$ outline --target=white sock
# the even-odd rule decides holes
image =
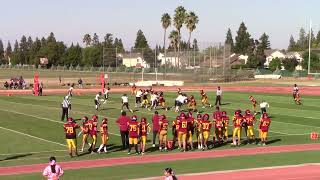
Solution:
[[[104,145],[102,144],[101,144],[98,150],[98,152],[100,152]]]
[[[104,151],[107,152],[107,146],[105,145],[104,147]]]

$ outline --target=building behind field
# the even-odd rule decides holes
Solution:
[[[149,68],[150,66],[144,59],[143,55],[140,53],[127,53],[123,54],[119,54],[119,58],[120,56],[122,59],[122,65],[126,66],[127,67],[136,67]]]

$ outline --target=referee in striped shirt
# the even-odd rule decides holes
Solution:
[[[71,111],[71,104],[69,98],[69,96],[65,96],[65,97],[61,104],[62,110],[62,114],[61,121],[64,121],[65,117],[68,118],[69,110],[70,109]]]

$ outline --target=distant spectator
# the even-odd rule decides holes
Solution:
[[[9,87],[9,83],[6,81],[5,80],[4,87],[6,89],[10,88]]]
[[[80,78],[78,81],[78,86],[79,88],[83,88],[83,80]]]
[[[56,163],[56,158],[54,157],[50,157],[49,160],[49,165],[45,168],[43,172],[43,176],[49,180],[59,180],[59,179],[64,173],[64,172],[61,167],[57,164]]]
[[[62,81],[61,79],[61,76],[59,76],[59,81],[60,85]]]

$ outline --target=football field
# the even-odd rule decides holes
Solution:
[[[64,161],[78,161],[82,160],[124,157],[128,156],[126,152],[120,150],[121,144],[118,127],[115,122],[120,115],[121,105],[121,94],[115,94],[111,93],[109,101],[101,106],[101,111],[94,110],[94,95],[74,95],[71,100],[72,104],[71,117],[78,118],[85,116],[90,117],[97,113],[100,122],[103,116],[109,118],[109,138],[107,154],[82,154],[78,157],[72,159],[68,156],[63,129],[64,122],[60,121],[61,115],[60,105],[63,98],[63,95],[51,95],[39,97],[29,96],[0,96],[0,115],[1,119],[0,128],[0,167],[32,164],[47,163],[50,156],[55,156],[59,162]],[[169,166],[173,168],[177,174],[205,172],[211,171],[286,165],[320,162],[316,157],[320,154],[316,151],[299,151],[297,152],[290,152],[272,153],[225,157],[194,159],[185,159],[176,161],[113,166],[107,167],[67,170],[63,179],[93,179],[117,179],[138,178],[154,176],[161,176],[164,168]],[[272,120],[269,136],[268,146],[318,143],[318,141],[310,139],[310,132],[320,132],[320,114],[319,107],[320,96],[302,96],[303,105],[299,106],[294,103],[291,95],[285,95],[250,93],[224,92],[222,110],[226,110],[230,118],[236,109],[253,109],[248,96],[252,95],[260,102],[265,99],[270,105],[268,111]],[[41,179],[40,173],[3,176],[0,179]],[[140,118],[145,116],[150,124],[154,112],[145,109],[137,108],[134,114]],[[192,94],[196,97],[198,108],[199,112],[212,114],[214,108],[201,109],[199,92],[187,92],[188,96]],[[156,148],[152,148],[149,142],[145,156],[170,153],[181,153],[176,150],[160,153]],[[165,92],[166,104],[172,106],[177,93]],[[159,109],[159,114],[165,114],[170,122],[178,115],[173,111],[166,111]],[[208,150],[214,154],[216,150],[230,149],[230,143]],[[214,104],[214,92],[207,92],[210,102]],[[258,147],[256,145],[243,145],[234,149],[241,149]],[[130,97],[130,102],[132,109],[134,106],[134,98]],[[82,139],[78,138],[78,148],[81,144]],[[100,145],[100,136],[96,145]],[[172,139],[171,132],[168,139]],[[231,135],[231,126],[228,133]],[[152,133],[149,137],[151,140]]]

